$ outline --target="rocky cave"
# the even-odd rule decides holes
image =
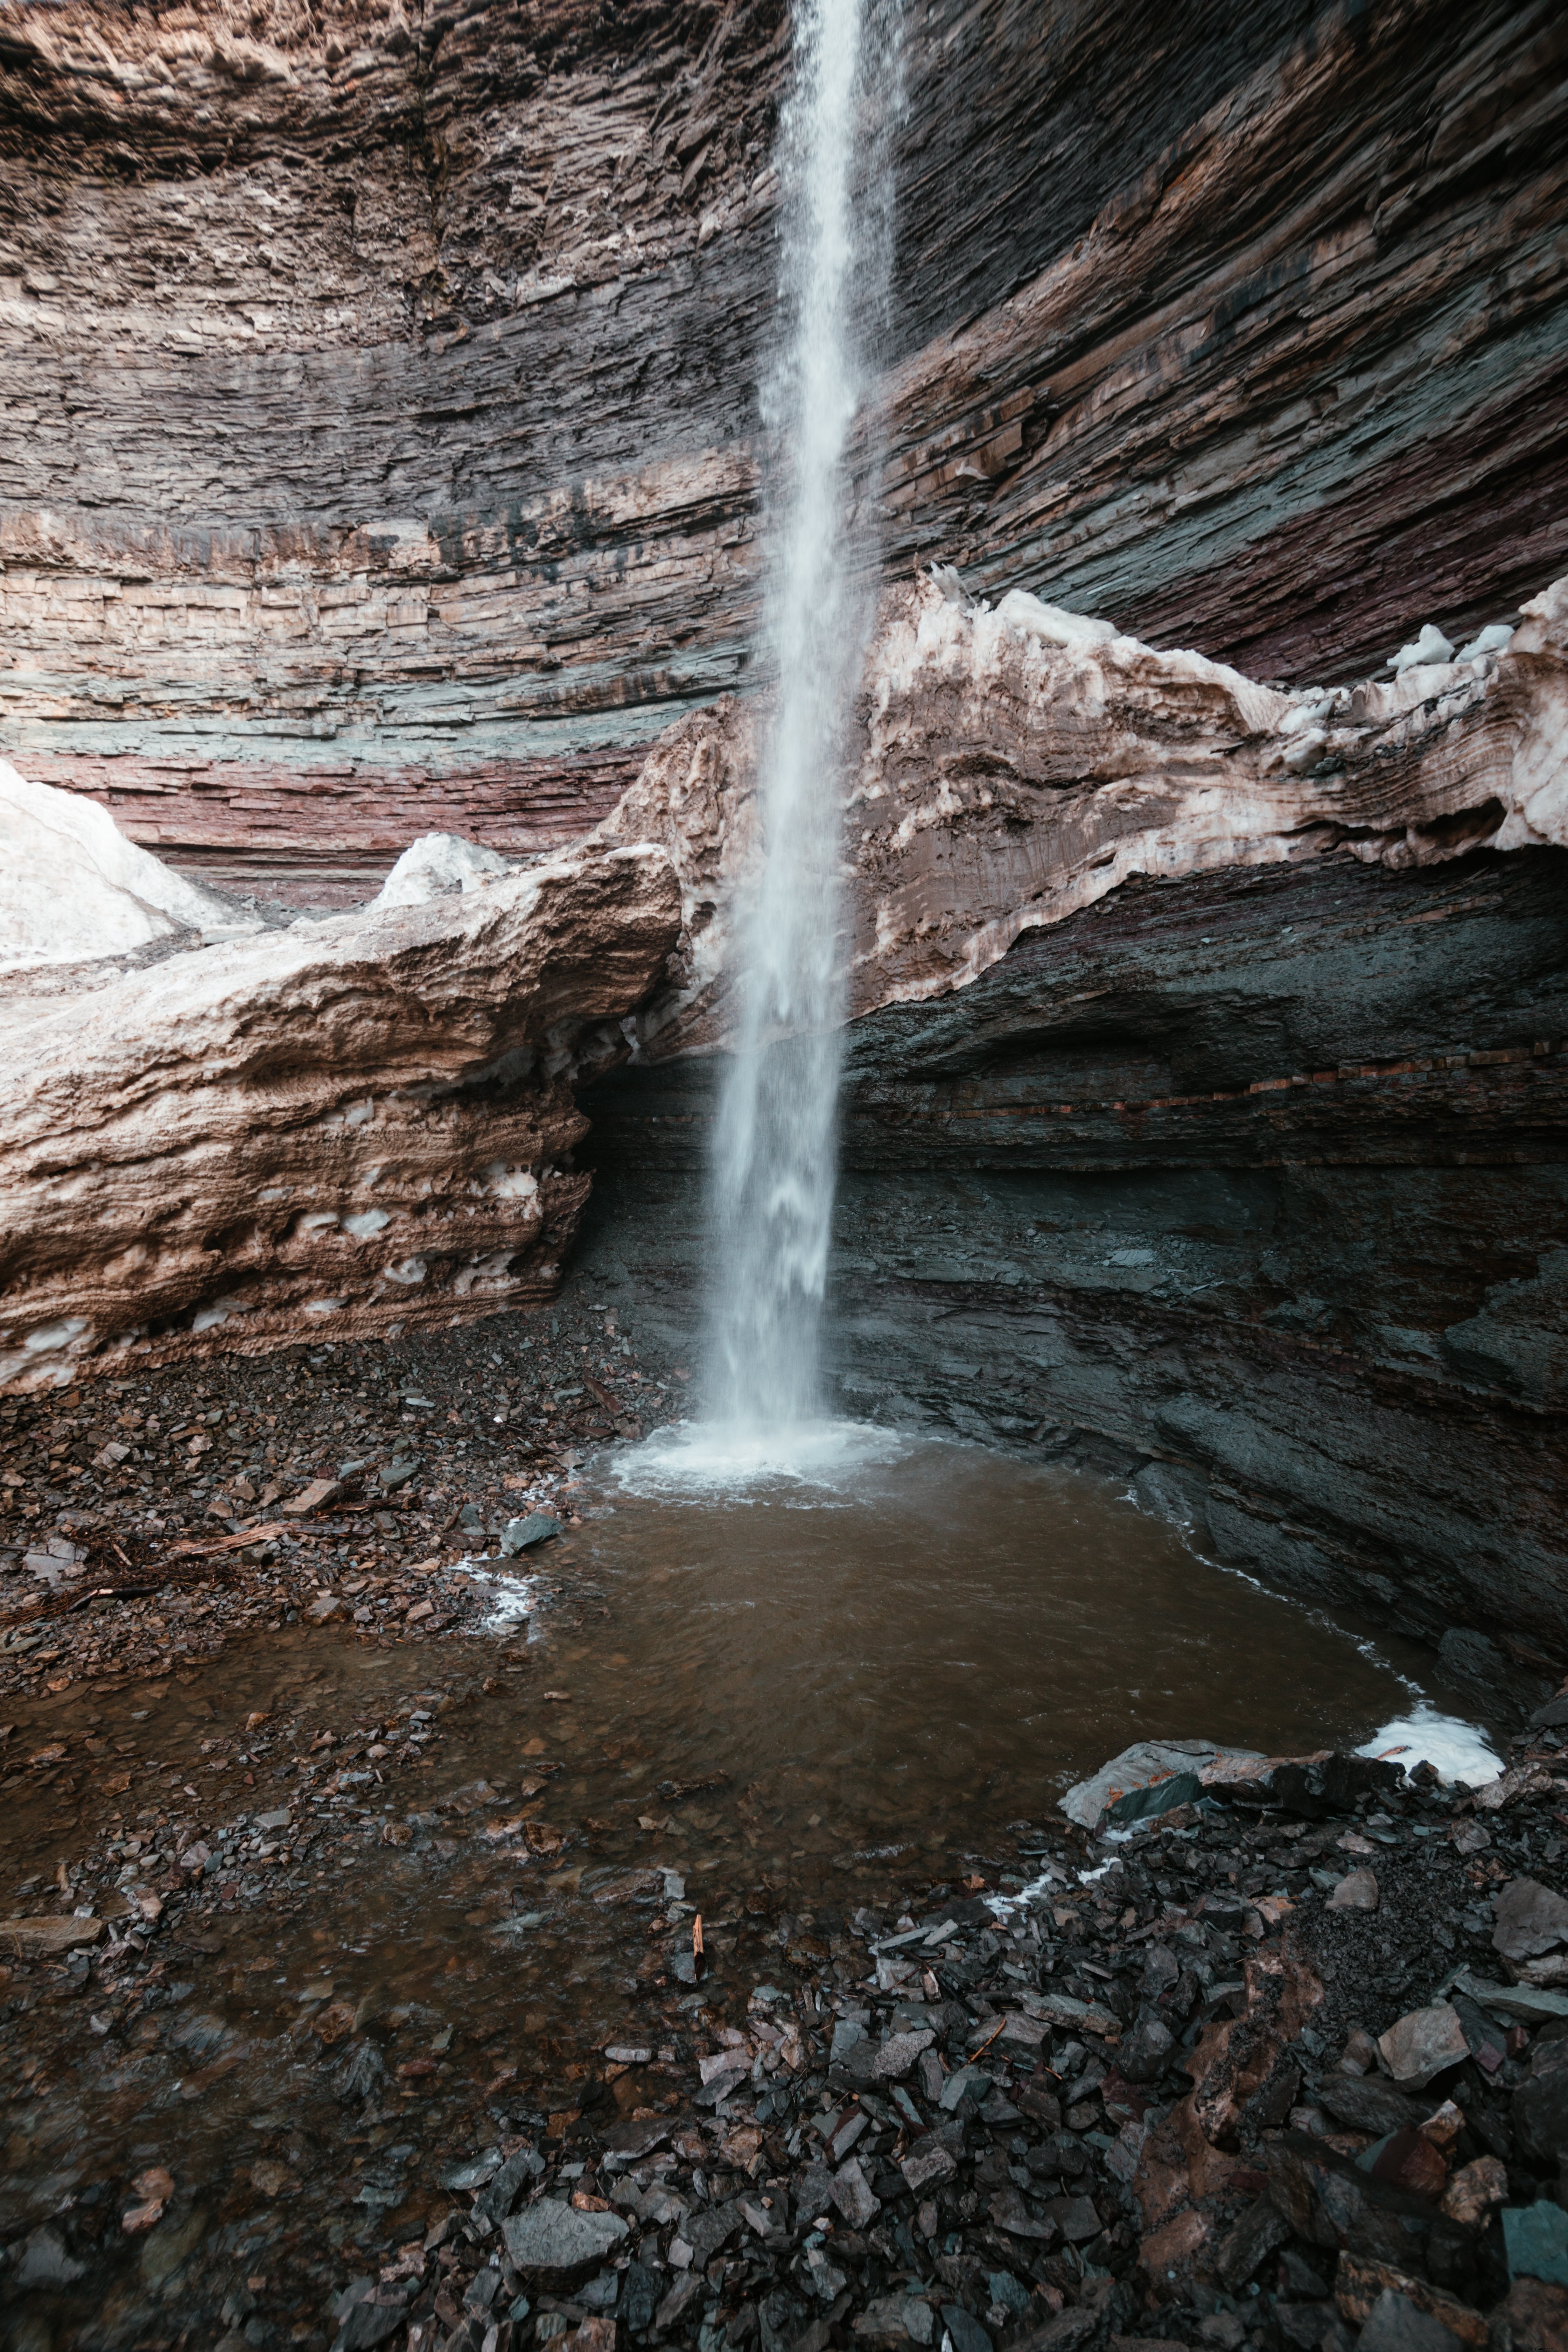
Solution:
[[[222,1642],[151,1613],[250,1565],[237,1622],[289,1643],[478,1641],[476,1551],[566,1561],[594,1447],[673,1422],[700,1383],[711,1266],[713,1138],[734,1056],[739,906],[760,854],[763,749],[781,688],[766,614],[780,431],[764,392],[780,327],[781,122],[805,0],[0,0],[0,1663],[31,1738]],[[1449,1823],[1473,1908],[1493,1835],[1521,1867],[1554,1869],[1556,1695],[1568,1671],[1568,21],[1530,0],[1439,11],[1432,0],[905,0],[880,108],[889,260],[843,464],[865,616],[842,761],[842,1076],[824,1385],[845,1420],[962,1442],[1122,1495],[1206,1565],[1393,1645],[1514,1756],[1499,1799],[1319,1773],[1247,1785],[1383,1870],[1370,1809]],[[765,1916],[816,2005],[736,2011],[763,2080],[813,2065],[877,2140],[959,2111],[1105,2126],[1142,2216],[1075,2236],[1065,2211],[1033,2219],[1037,2262],[1011,2303],[996,2198],[1018,2201],[1040,2168],[925,2142],[844,2191],[795,2289],[722,2253],[742,2210],[682,2173],[685,2214],[731,2216],[669,2286],[668,2230],[617,2305],[585,2286],[589,2254],[483,2265],[584,2134],[567,2212],[647,2231],[666,2101],[640,2071],[686,2065],[691,2015],[590,2078],[546,2047],[559,2105],[497,2107],[441,2219],[332,2271],[332,2313],[226,2272],[206,2303],[186,2184],[143,2147],[136,2289],[99,2293],[18,2124],[7,2163],[20,2185],[0,2218],[7,2352],[388,2342],[1081,2351],[1154,2335],[1237,2352],[1568,2345],[1568,2242],[1536,2270],[1332,2221],[1309,2157],[1404,2132],[1557,2197],[1568,2123],[1518,2122],[1530,2034],[1568,2036],[1561,1923],[1498,1895],[1514,2009],[1455,2009],[1474,2096],[1435,2135],[1421,2104],[1444,2072],[1387,2048],[1425,2016],[1418,1876],[1373,1946],[1354,1893],[1315,1948],[1304,2060],[1282,1914],[1226,1914],[1249,1973],[1225,2025],[1233,2112],[1152,2108],[1181,1969],[1145,1988],[1147,2016],[1090,2004],[1100,1960],[971,2110],[947,2090],[980,2044],[964,1992],[985,1965],[1047,1983],[992,1850],[939,1890],[961,1945],[1015,1936],[967,1977],[925,1972],[929,2023],[889,2011],[881,2058],[844,1990],[921,2000],[885,1958],[921,1903],[861,1888],[831,1931],[774,1889]],[[157,1883],[131,1937],[99,1903],[41,1797],[12,1927],[11,2027],[24,2038],[49,1982],[95,1994],[90,1927],[131,1973],[217,1897],[217,1847]],[[1215,1843],[1222,1729],[1142,1833]],[[767,2089],[694,2179],[774,2179]],[[1109,1805],[1046,1819],[1096,1902]],[[985,2279],[960,2244],[964,2164],[994,2197]],[[310,1711],[236,1669],[259,1769],[273,1718]],[[315,1735],[386,1759],[389,1697]],[[1384,2015],[1349,2007],[1325,1957],[1383,1983]],[[1145,2192],[1152,2150],[1185,2168],[1174,2204]]]

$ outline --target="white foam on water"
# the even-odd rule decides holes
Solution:
[[[510,1572],[492,1567],[488,1554],[476,1559],[466,1555],[457,1565],[473,1582],[489,1586],[493,1597],[492,1607],[477,1630],[482,1633],[501,1634],[515,1632],[520,1625],[526,1625],[534,1613],[541,1580],[535,1576]]]
[[[785,1423],[771,1429],[716,1423],[684,1422],[655,1431],[642,1443],[612,1449],[606,1466],[624,1492],[644,1497],[700,1496],[743,1499],[764,1490],[784,1487],[795,1496],[813,1492],[837,1496],[869,1466],[894,1461],[909,1450],[909,1441],[897,1433],[864,1423],[826,1419]]]
[[[1426,1760],[1446,1782],[1458,1781],[1476,1788],[1500,1777],[1505,1767],[1483,1730],[1464,1719],[1444,1714],[1422,1699],[1408,1715],[1394,1718],[1380,1727],[1355,1753],[1397,1761],[1408,1774]]]

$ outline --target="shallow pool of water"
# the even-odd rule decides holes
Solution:
[[[4,2035],[9,2168],[0,2223],[31,2227],[67,2200],[104,2199],[103,2260],[71,2294],[114,2299],[131,2326],[145,2284],[112,2220],[126,2184],[154,2161],[174,2174],[192,2265],[275,2266],[282,2312],[325,2247],[409,2231],[436,2195],[440,2158],[485,2132],[571,2109],[594,2052],[618,2039],[658,2046],[682,1999],[722,2015],[801,1949],[819,1960],[852,1909],[946,1877],[1017,1883],[1019,1823],[1052,1824],[1064,1786],[1139,1736],[1190,1736],[1275,1750],[1357,1743],[1410,1706],[1415,1664],[1207,1564],[1110,1487],[957,1444],[913,1444],[799,1478],[694,1488],[655,1453],[605,1458],[582,1489],[583,1523],[548,1549],[530,1582],[510,1586],[510,1626],[415,1650],[325,1626],[236,1643],[208,1669],[18,1705],[8,1756],[42,1759],[5,1785],[6,1911],[33,1914],[108,1893],[150,1889],[169,1906],[144,1958],[97,1963],[76,1994],[47,1968],[16,1972]],[[382,2197],[344,2204],[343,2147],[368,2155],[391,2137],[405,2152]],[[700,1994],[662,1983],[701,1911],[713,1969]],[[658,2062],[615,2079],[616,2106],[659,2102],[671,2089]],[[381,2071],[345,2091],[341,2061],[369,2032]],[[286,2215],[258,2189],[259,2158],[299,2185]],[[183,1894],[177,1847],[199,1836],[212,1858]]]

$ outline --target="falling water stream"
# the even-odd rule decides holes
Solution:
[[[782,454],[772,513],[768,629],[777,677],[775,709],[759,785],[760,860],[736,915],[740,1026],[720,1112],[714,1179],[720,1246],[713,1304],[713,1361],[710,1414],[741,1453],[808,1424],[817,1409],[817,1344],[832,1215],[843,982],[838,872],[845,720],[864,641],[864,604],[846,455],[861,396],[864,341],[886,280],[887,239],[878,191],[886,182],[858,145],[867,124],[887,121],[887,45],[874,37],[865,0],[805,0],[795,15],[795,79],[782,123],[780,157],[788,196],[782,293],[790,329],[764,396],[764,418]]]

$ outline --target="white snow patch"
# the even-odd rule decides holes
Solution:
[[[107,811],[84,796],[30,781],[0,760],[0,971],[91,961],[134,950],[185,927],[207,932],[234,928],[234,909],[127,839]]]
[[[1416,638],[1403,646],[1390,659],[1389,666],[1398,674],[1412,667],[1450,663],[1455,656],[1452,643],[1430,622],[1423,625]]]
[[[477,1559],[465,1555],[457,1568],[468,1575],[470,1581],[488,1587],[492,1596],[492,1606],[478,1628],[480,1633],[507,1633],[528,1622],[535,1610],[541,1578],[492,1568],[488,1553]]]
[[[1005,593],[995,608],[995,619],[1012,635],[1032,636],[1042,642],[1066,647],[1108,645],[1121,635],[1110,623],[1048,604],[1027,592],[1016,589]],[[949,593],[945,582],[942,585],[944,596]]]
[[[1445,1715],[1421,1698],[1408,1715],[1394,1718],[1381,1727],[1355,1751],[1362,1756],[1385,1758],[1397,1761],[1408,1774],[1423,1761],[1430,1763],[1443,1780],[1478,1787],[1497,1779],[1505,1767],[1483,1731],[1463,1719]]]
[[[372,907],[376,909],[421,905],[441,895],[474,890],[510,870],[508,861],[497,853],[450,833],[431,833],[416,839],[398,858]]]
[[[369,1239],[384,1229],[391,1222],[389,1213],[374,1208],[346,1216],[342,1219],[343,1230],[352,1237],[358,1240]]]
[[[1459,663],[1471,662],[1483,658],[1489,654],[1500,653],[1509,647],[1515,631],[1510,625],[1495,624],[1485,627],[1464,646],[1453,658]]]

